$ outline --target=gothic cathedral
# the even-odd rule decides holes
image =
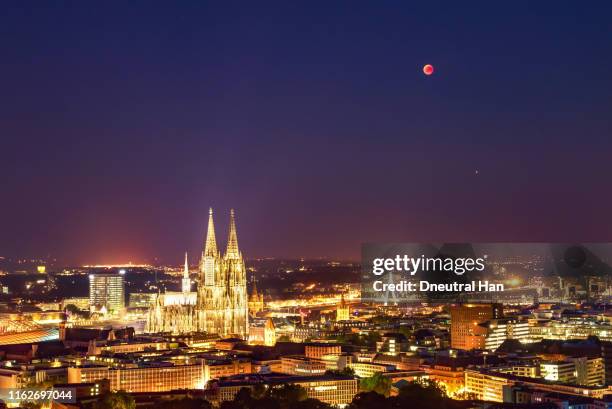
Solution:
[[[248,339],[248,298],[246,284],[246,270],[244,260],[238,246],[234,210],[230,211],[230,224],[226,251],[222,255],[217,248],[212,209],[210,209],[206,239],[199,266],[197,293],[191,293],[187,261],[185,263],[185,270],[182,285],[182,293],[167,293],[160,295],[149,311],[147,323],[147,332],[169,332],[178,333],[203,332],[219,335],[223,337],[232,336]]]
[[[212,210],[209,213],[208,229],[204,249],[200,263],[196,306],[198,327],[198,331],[218,334],[223,336],[234,335],[246,339],[248,332],[248,300],[246,282],[246,270],[244,260],[238,246],[237,233],[233,208],[230,213],[230,221],[228,239],[225,254],[221,254],[217,247]]]

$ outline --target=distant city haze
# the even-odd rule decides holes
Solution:
[[[17,3],[4,6],[0,16],[2,60],[0,71],[3,107],[0,111],[0,256],[15,258],[52,257],[73,264],[120,263],[156,263],[181,264],[186,250],[194,264],[200,259],[209,207],[214,207],[220,232],[226,232],[230,207],[235,209],[244,258],[269,257],[358,259],[361,242],[502,241],[591,242],[612,240],[610,172],[612,92],[611,3],[590,9],[578,4],[553,4],[526,2],[509,9],[498,3],[440,5],[422,2],[372,8],[362,4],[279,5],[265,10],[257,5],[158,4],[112,4],[30,7]],[[424,75],[421,67],[429,62],[437,68],[433,76]]]

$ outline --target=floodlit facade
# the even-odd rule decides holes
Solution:
[[[584,397],[601,398],[608,393],[608,386],[591,386],[575,385],[558,382],[552,382],[549,380],[518,377],[507,373],[492,372],[483,370],[471,369],[465,369],[465,392],[474,394],[477,399],[495,402],[504,402],[504,392],[509,392],[509,386],[513,386],[519,384],[539,391],[560,393]],[[565,371],[569,371],[569,367],[561,369],[561,372]]]
[[[550,381],[554,381],[564,383],[574,383],[576,380],[576,367],[573,362],[565,361],[546,361],[540,363],[540,369],[541,377],[546,380]]]
[[[252,363],[247,360],[233,360],[228,362],[221,362],[206,364],[204,367],[204,378],[205,382],[216,379],[220,379],[224,377],[252,373]]]
[[[252,316],[256,316],[260,312],[264,310],[264,299],[263,294],[258,293],[256,282],[253,282],[253,287],[252,292],[249,298],[249,312]]]
[[[344,294],[341,295],[341,300],[337,307],[336,312],[336,321],[346,321],[350,320],[350,309],[349,305],[345,302]]]
[[[505,318],[503,319],[494,319],[481,324],[486,329],[486,333],[484,343],[484,348],[488,350],[495,350],[507,339],[515,339],[523,343],[528,341],[529,337],[529,325],[527,321],[514,319]]]
[[[600,357],[594,358],[581,357],[577,358],[569,358],[563,361],[545,361],[540,363],[540,369],[541,375],[545,380],[556,381],[564,383],[588,386],[599,386],[605,384],[605,377],[603,359]]]
[[[487,329],[480,324],[487,321],[500,318],[502,313],[502,306],[498,304],[462,304],[464,305],[452,306],[450,311],[451,315],[451,348],[468,350],[473,349],[484,349],[487,333]]]
[[[157,299],[158,295],[157,293],[130,293],[129,296],[129,304],[128,304],[130,308],[149,308],[154,305]]]
[[[326,370],[326,366],[324,362],[310,359],[304,356],[297,356],[289,355],[281,357],[281,373],[293,375],[299,375],[303,376],[310,375],[323,375]]]
[[[110,390],[123,390],[129,392],[160,392],[181,389],[200,389],[204,387],[204,367],[202,363],[181,365],[165,364],[161,363],[146,366],[119,368],[111,368],[107,366],[92,366],[72,367],[68,368],[68,383],[90,383],[105,379],[110,380]]]
[[[530,337],[532,341],[538,341],[544,339],[562,340],[577,339],[585,339],[591,336],[595,336],[604,341],[612,341],[612,324],[605,322],[597,322],[586,319],[584,320],[559,321],[553,320],[539,325],[529,326]]]
[[[274,324],[271,318],[268,318],[264,320],[259,320],[251,323],[249,329],[249,336],[248,340],[249,344],[253,345],[257,345],[274,346],[276,343],[276,332]]]
[[[456,367],[440,365],[434,365],[434,366],[424,368],[429,378],[443,387],[448,395],[452,397],[454,395],[461,392],[464,388],[464,367]]]
[[[359,391],[358,383],[356,379],[348,377],[334,376],[322,375],[324,376],[292,376],[273,374],[268,375],[253,375],[246,377],[236,377],[209,384],[209,389],[215,390],[217,403],[232,400],[239,391],[243,388],[252,388],[259,384],[264,385],[271,388],[281,386],[284,384],[294,384],[303,387],[306,391],[307,397],[317,399],[332,406],[343,407],[348,405]]]
[[[246,285],[246,269],[243,256],[239,249],[236,228],[234,210],[230,211],[230,225],[226,252],[222,255],[217,248],[212,209],[209,213],[208,229],[205,244],[200,263],[198,285],[196,293],[186,292],[187,287],[188,267],[186,261],[185,272],[183,279],[183,296],[185,302],[163,304],[163,296],[150,311],[147,322],[147,332],[170,332],[180,334],[192,332],[205,332],[222,336],[236,336],[246,340],[248,335],[248,297]]]
[[[222,256],[217,247],[214,226],[212,208],[209,213],[208,231],[205,246],[200,265],[200,283],[198,287],[197,314],[198,330],[210,333],[216,333],[223,336],[234,335],[246,339],[248,335],[248,298],[246,284],[246,268],[242,254],[239,250],[234,210],[230,210],[230,224],[226,252]]]
[[[466,370],[465,373],[465,391],[468,393],[474,394],[477,399],[495,402],[503,402],[503,392],[504,386],[513,385],[512,381],[500,374],[499,376],[495,374],[487,373],[482,373],[478,371]]]
[[[311,358],[320,359],[326,355],[341,355],[342,351],[341,345],[337,344],[329,343],[309,343],[305,345],[305,356]]]
[[[352,362],[347,366],[354,370],[355,375],[361,378],[367,378],[372,376],[377,373],[383,373],[392,371],[396,370],[396,366],[392,365],[375,363],[369,362]]]

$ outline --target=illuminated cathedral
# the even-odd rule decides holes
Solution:
[[[212,209],[209,211],[208,230],[198,270],[198,284],[196,293],[191,294],[186,261],[182,289],[183,297],[170,297],[174,301],[168,302],[168,293],[160,296],[148,313],[147,332],[170,332],[179,334],[193,332],[205,332],[222,336],[235,336],[246,339],[248,332],[248,300],[246,285],[246,271],[244,259],[238,245],[234,210],[230,211],[230,222],[226,252],[222,255],[217,246]]]

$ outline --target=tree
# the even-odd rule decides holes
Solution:
[[[253,400],[252,393],[250,388],[242,387],[235,396],[233,401],[237,404],[238,407],[246,408],[250,408],[252,406]]]
[[[237,392],[232,401],[226,401],[221,403],[220,409],[243,409],[252,408],[254,400],[251,395],[251,391],[250,388],[244,387]]]
[[[270,389],[269,394],[270,397],[278,401],[281,407],[286,408],[293,408],[293,405],[307,398],[307,394],[306,390],[302,387],[298,385],[292,384],[284,384],[284,385]]]
[[[291,406],[291,409],[332,409],[332,406],[328,404],[312,398],[307,398],[307,399],[300,401],[296,403]]]
[[[355,376],[355,372],[354,371],[351,367],[347,366],[346,366],[341,370],[328,370],[324,373],[327,375],[346,376],[354,377]]]
[[[99,400],[94,403],[93,409],[136,409],[135,401],[133,397],[127,393],[123,391],[119,391],[117,392],[107,392],[101,396]]]
[[[448,407],[451,400],[447,398],[445,391],[436,382],[429,380],[422,380],[417,382],[411,382],[401,387],[398,394],[397,399],[401,405],[412,405],[424,409],[443,409]]]
[[[428,379],[424,379],[419,381],[411,382],[401,387],[399,391],[399,396],[403,396],[411,398],[418,395],[422,395],[424,393],[439,400],[446,398],[446,393],[444,389],[437,383]]]
[[[477,400],[478,398],[477,394],[476,393],[463,391],[464,392],[456,393],[451,397],[456,400]]]
[[[392,383],[390,378],[383,376],[383,374],[377,371],[373,376],[366,378],[361,379],[360,383],[360,387],[363,391],[368,392],[375,392],[381,395],[385,396],[389,396],[391,389]]]
[[[357,346],[362,347],[374,348],[376,346],[376,342],[381,340],[381,337],[379,333],[375,331],[372,331],[364,335],[360,335],[355,333],[344,333],[337,335],[333,335],[327,338],[332,339],[339,343]]]
[[[264,396],[263,398],[253,401],[251,405],[248,409],[291,409],[288,407],[282,407],[279,401],[274,399],[269,396]]]
[[[75,305],[73,304],[69,304],[65,306],[65,310],[70,313],[73,314],[78,314],[82,311]]]
[[[264,384],[259,383],[259,384],[254,385],[252,389],[251,390],[251,396],[255,399],[261,399],[265,397],[267,392],[267,389]]]
[[[367,333],[364,337],[364,343],[368,348],[372,348],[376,347],[376,343],[382,339],[382,338],[379,332],[372,331]]]
[[[400,326],[398,330],[398,332],[402,334],[408,339],[413,335],[413,331],[411,327],[407,326]]]
[[[375,391],[363,392],[355,396],[352,402],[349,406],[349,409],[388,409],[407,408],[430,409],[455,409],[463,406],[457,405],[458,402],[446,397],[444,390],[438,386],[435,382],[427,380],[425,381],[411,382],[400,388],[397,396],[389,397],[385,397],[381,394]],[[374,383],[375,376],[363,379]]]
[[[330,406],[316,399],[311,399],[307,398],[307,393],[305,389],[298,385],[292,384],[281,385],[267,388],[263,385],[257,385],[252,388],[243,388],[239,390],[232,401],[221,402],[220,409],[332,409]]]
[[[186,398],[171,400],[164,400],[155,406],[159,409],[211,409],[212,405],[205,399],[191,398],[186,397]]]
[[[384,409],[390,407],[390,402],[382,395],[378,393],[374,392],[363,392],[356,395],[351,403],[348,408],[351,409]]]

